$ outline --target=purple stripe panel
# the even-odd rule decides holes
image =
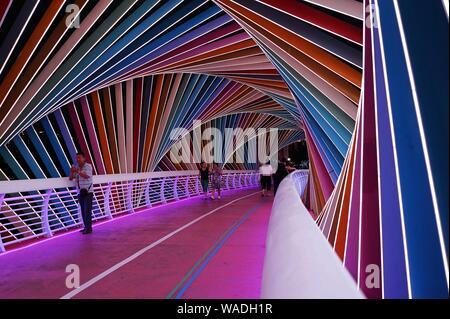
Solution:
[[[381,56],[380,42],[378,29],[374,29],[374,55],[377,104],[376,102],[379,156],[380,182],[381,209],[382,229],[382,255],[383,253],[384,298],[408,298],[407,278],[406,274],[405,255],[403,243],[403,237],[397,185],[396,180],[395,168],[392,139],[392,129],[390,126],[387,101],[386,90],[384,80],[384,71]]]

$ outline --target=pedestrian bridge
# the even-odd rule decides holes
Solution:
[[[360,297],[356,290],[356,285],[315,226],[313,218],[303,205],[300,198],[306,186],[308,171],[296,171],[282,182],[274,204],[273,196],[261,196],[258,173],[248,171],[226,171],[223,178],[224,190],[221,200],[213,200],[200,194],[197,172],[185,171],[174,173],[150,173],[128,176],[96,176],[94,180],[94,232],[86,237],[77,232],[82,224],[74,197],[73,184],[65,179],[53,179],[39,185],[37,179],[30,183],[8,183],[9,191],[31,194],[17,197],[7,196],[2,200],[2,209],[13,223],[15,227],[1,232],[3,252],[0,256],[0,298],[239,298]],[[311,275],[311,270],[324,281],[333,278],[333,284],[324,286],[299,282]],[[294,256],[303,254],[304,260],[298,261]],[[295,225],[295,230],[291,237],[289,227]],[[328,266],[317,269],[323,263]]]
[[[252,0],[81,0],[25,1],[1,0],[0,5],[0,297],[42,297],[63,298],[101,297],[188,298],[200,297],[353,298],[448,298],[449,286],[449,74],[449,1],[391,0],[304,0],[300,1]],[[85,237],[77,232],[81,222],[74,190],[67,177],[80,151],[94,171],[94,233]],[[296,171],[282,182],[275,198],[259,196],[257,165],[286,157],[296,146],[302,146],[306,172]],[[199,194],[198,167],[200,160],[219,163],[224,171],[222,200],[203,200]]]
[[[14,226],[0,232],[2,240],[0,298],[260,298],[267,231],[273,198],[261,196],[258,187],[258,174],[251,172],[228,171],[224,175],[224,193],[221,200],[210,200],[199,194],[199,179],[195,171],[171,173],[150,173],[131,176],[120,175],[107,177],[96,176],[94,182],[94,234],[84,237],[77,232],[82,223],[76,203],[73,185],[65,179],[48,180],[38,186],[41,181],[8,183],[9,191],[31,194],[17,197],[7,196],[2,199],[2,210]],[[74,289],[70,285],[71,271],[80,271],[80,287]]]

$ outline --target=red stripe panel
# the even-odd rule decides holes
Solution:
[[[306,21],[336,34],[342,37],[350,40],[362,45],[363,39],[362,29],[322,12],[307,5],[294,1],[265,0],[261,0],[261,2],[272,7]]]

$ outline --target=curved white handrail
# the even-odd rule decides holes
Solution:
[[[0,181],[0,194],[41,190],[49,189],[73,187],[75,184],[66,177],[60,178],[27,179]],[[116,174],[94,175],[93,178],[93,184],[99,184],[113,182],[120,182],[132,180],[139,180],[151,178],[158,178],[182,176],[189,176],[198,175],[198,170],[187,170],[185,171],[166,171],[152,172],[136,173]],[[246,172],[249,173],[252,171],[224,170],[222,174],[233,174]]]
[[[284,298],[288,299],[315,298],[364,298],[358,290],[355,282],[315,223],[309,212],[302,202],[301,197],[306,186],[308,177],[308,173],[304,171],[295,171],[284,179],[278,188],[272,209],[268,232],[262,284],[262,298]]]

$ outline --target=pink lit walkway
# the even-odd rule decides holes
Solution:
[[[0,255],[0,298],[208,298],[259,298],[267,227],[273,198],[262,198],[257,190],[227,191],[220,201],[195,198],[155,208],[96,226],[93,234],[84,236],[76,232],[40,243],[34,246]],[[80,267],[81,288],[73,290],[66,288],[66,267],[71,263]]]

